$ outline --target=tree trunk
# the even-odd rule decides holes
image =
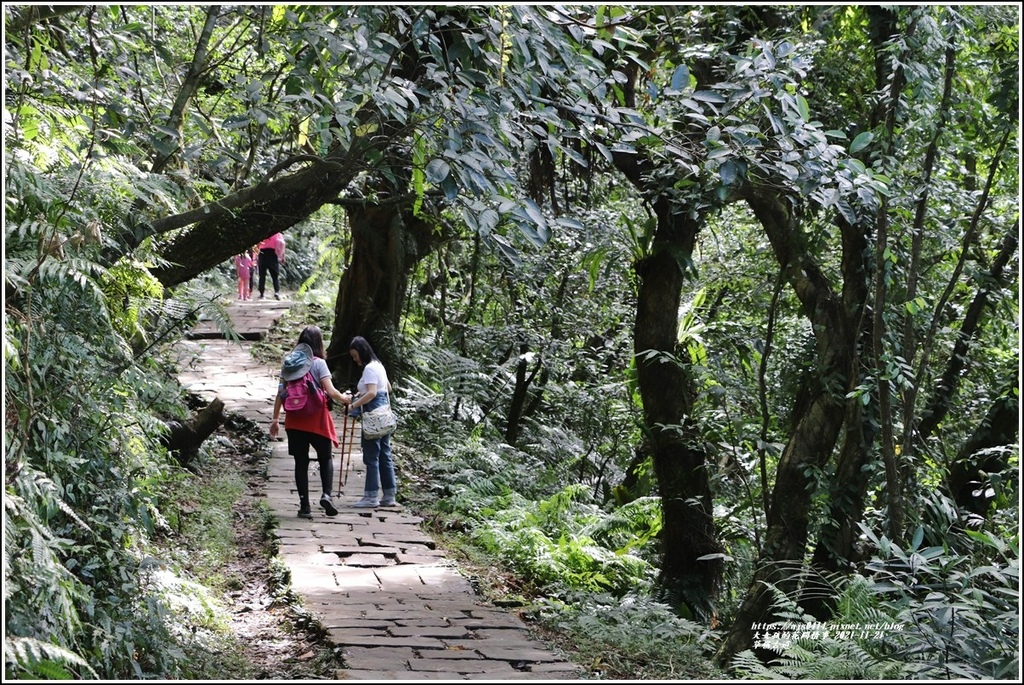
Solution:
[[[987,515],[994,493],[988,492],[986,485],[987,474],[1001,474],[1009,468],[1010,450],[986,451],[992,448],[1012,446],[1017,440],[1019,425],[1019,398],[1016,391],[1019,386],[1019,375],[1001,396],[996,399],[989,409],[984,419],[960,450],[949,469],[947,484],[949,493],[960,508],[982,516]]]
[[[855,549],[867,494],[868,480],[866,468],[870,462],[876,422],[875,417],[866,415],[859,396],[846,400],[843,438],[834,473],[829,484],[828,515],[821,527],[811,566],[820,572],[849,571],[858,559]],[[867,250],[867,233],[857,227],[840,220],[840,227],[843,238],[843,310],[852,330],[861,317],[868,294],[866,268],[863,257]],[[865,380],[857,375],[860,349],[871,349],[872,331],[865,323],[860,332],[860,345],[853,345],[849,351],[851,355],[849,385],[854,386]],[[832,612],[830,599],[805,593],[801,605],[823,620]]]
[[[184,113],[186,107],[202,83],[204,76],[208,71],[208,58],[211,36],[218,22],[221,6],[209,6],[206,11],[206,17],[203,29],[198,39],[193,56],[167,119],[164,125],[175,132],[174,136],[163,135],[163,146],[155,146],[154,158],[151,171],[155,174],[163,173],[168,164],[182,150]]]
[[[506,423],[505,442],[511,446],[515,446],[521,429],[526,403],[527,395],[534,379],[543,365],[539,360],[532,373],[527,374],[528,364],[526,356],[529,351],[529,346],[525,343],[521,343],[519,359],[516,368],[516,381],[511,400]]]
[[[691,255],[700,224],[673,210],[673,203],[663,198],[655,203],[658,225],[652,252],[636,267],[640,281],[634,335],[634,346],[637,362],[638,383],[643,403],[649,443],[663,511],[663,526],[661,535],[662,561],[658,585],[664,600],[676,607],[684,604],[706,619],[712,614],[712,602],[719,585],[723,566],[722,549],[716,535],[705,451],[691,414],[696,390],[689,367],[664,357],[676,351],[678,314],[684,277],[683,260]]]
[[[823,523],[812,561],[815,568],[825,571],[849,571],[854,558],[853,549],[859,532],[857,526],[862,517],[868,484],[868,473],[866,468],[869,463],[873,438],[869,428],[871,422],[865,419],[863,408],[858,398],[847,403],[843,440],[829,491],[829,514]]]
[[[749,589],[718,655],[720,662],[726,663],[738,653],[754,646],[754,623],[772,622],[773,593],[770,585],[796,599],[810,530],[810,515],[817,476],[832,454],[845,418],[846,395],[851,388],[856,356],[857,325],[866,294],[863,278],[858,284],[845,286],[841,300],[832,290],[822,270],[809,253],[797,220],[791,214],[781,198],[760,189],[748,189],[747,201],[764,228],[777,258],[812,324],[817,352],[816,374],[807,381],[801,393],[806,399],[794,417],[794,427],[777,467],[765,539]],[[847,285],[851,273],[863,273],[863,237],[854,227],[844,224],[843,267]]]
[[[965,314],[954,346],[945,368],[927,404],[918,428],[918,440],[922,443],[928,439],[947,415],[967,364],[970,345],[980,330],[983,315],[990,293],[1003,284],[1005,269],[1018,246],[1017,234],[1019,229],[1019,219],[1004,237],[1000,251],[989,270],[988,277],[973,299]]]
[[[387,368],[394,383],[400,372],[397,344],[398,325],[407,291],[408,280],[417,263],[435,248],[439,240],[430,223],[412,215],[411,202],[390,202],[385,204],[345,203],[352,234],[352,248],[348,266],[340,279],[335,307],[335,318],[329,346],[326,351],[328,363],[339,387],[348,388],[357,382],[361,371],[351,360],[347,351],[352,338],[358,335],[366,338]]]

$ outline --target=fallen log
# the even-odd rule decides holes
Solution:
[[[175,421],[164,422],[168,429],[160,442],[171,452],[182,466],[187,468],[198,455],[199,449],[204,441],[225,422],[224,403],[219,399],[215,399],[185,422]]]

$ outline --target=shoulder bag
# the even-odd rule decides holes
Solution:
[[[361,415],[362,435],[369,439],[378,439],[394,433],[397,427],[397,418],[391,407],[389,398],[387,403],[370,411],[364,411]]]

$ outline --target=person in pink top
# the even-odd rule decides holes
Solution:
[[[245,251],[235,256],[235,263],[238,280],[238,298],[242,300],[246,300],[250,299],[251,293],[251,274],[254,264],[250,248]]]
[[[280,299],[279,266],[284,263],[285,255],[285,245],[284,236],[279,232],[262,241],[259,245],[258,264],[259,276],[258,287],[261,300],[264,296],[266,275],[269,270],[271,275],[276,299]]]

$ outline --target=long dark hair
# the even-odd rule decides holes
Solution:
[[[348,349],[357,351],[361,363],[364,367],[372,361],[379,361],[379,359],[366,339],[361,336],[355,336],[352,340]]]
[[[312,325],[306,327],[302,330],[298,339],[299,344],[304,343],[309,345],[312,350],[314,355],[322,359],[326,357],[322,331],[318,326]]]

